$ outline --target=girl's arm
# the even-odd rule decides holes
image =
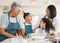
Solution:
[[[51,30],[50,34],[51,33],[49,37],[47,34],[45,38],[55,38],[56,36],[55,37],[55,32],[56,31],[52,30]]]
[[[23,28],[21,31],[22,36],[25,38],[25,32]]]
[[[35,31],[35,29],[33,29],[32,32],[33,34]]]
[[[55,37],[55,35],[51,35],[51,36],[46,35],[45,39],[46,38],[49,38],[54,39]]]

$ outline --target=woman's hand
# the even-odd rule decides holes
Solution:
[[[13,38],[24,38],[21,36],[16,36]]]

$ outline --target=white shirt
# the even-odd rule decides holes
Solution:
[[[10,22],[15,23],[18,21],[16,20],[17,18],[10,17]]]
[[[35,31],[35,33],[38,33],[42,35],[42,34],[46,34],[47,36],[47,34],[44,29],[43,31],[42,28],[37,28]],[[50,34],[54,33],[55,35],[55,31],[54,31],[50,29],[49,33],[50,31],[49,35]]]
[[[27,23],[25,22],[24,26],[27,25],[32,25],[32,29],[35,29],[34,25],[31,23]],[[23,28],[24,30],[26,29],[24,28]]]
[[[8,18],[8,14],[6,14],[2,16],[0,22],[0,27],[2,28],[6,28],[8,26],[9,22]],[[20,29],[23,28],[24,28],[24,27],[23,23],[20,23],[20,18],[18,16],[17,19],[20,25]],[[16,21],[17,23],[16,18],[10,17],[10,22],[16,23]]]

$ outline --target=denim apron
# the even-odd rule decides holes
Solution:
[[[42,34],[43,33],[43,29],[41,28],[39,28],[39,32],[37,32]],[[46,35],[50,36],[50,30],[48,33],[46,30],[45,34],[46,32]]]
[[[32,33],[32,24],[30,22],[30,25],[26,25],[24,22],[25,28],[25,34],[26,36],[31,33]]]
[[[8,17],[9,23],[5,30],[6,32],[15,36],[16,36],[16,34],[18,31],[20,27],[20,23],[19,25],[17,18],[16,19],[17,22],[15,23],[11,23],[10,21],[10,17],[8,13]],[[8,38],[9,37],[3,36],[5,35],[0,35],[0,42]]]

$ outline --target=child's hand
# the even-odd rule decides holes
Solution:
[[[45,37],[46,38],[48,38],[47,34]]]

